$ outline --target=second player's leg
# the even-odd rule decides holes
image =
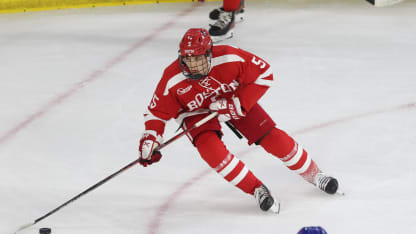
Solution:
[[[209,34],[211,35],[213,42],[218,42],[224,40],[233,36],[233,30],[236,21],[240,21],[243,19],[244,7],[244,0],[223,0],[223,8],[218,8],[211,11],[209,15],[211,19],[216,20],[214,24],[210,25]]]

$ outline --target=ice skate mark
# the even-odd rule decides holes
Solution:
[[[36,111],[28,116],[22,121],[16,125],[12,127],[4,133],[0,135],[0,145],[4,144],[13,138],[17,134],[24,129],[34,121],[42,117],[54,109],[87,85],[89,85],[100,78],[113,67],[118,64],[124,60],[131,54],[136,50],[144,45],[152,39],[158,36],[162,32],[168,29],[175,24],[181,17],[185,16],[191,12],[202,3],[193,3],[192,6],[186,9],[179,13],[172,19],[166,23],[157,28],[152,32],[118,55],[113,58],[108,62],[104,64],[102,68],[92,72],[83,80],[73,85],[70,89],[59,95],[54,98],[41,107]]]
[[[397,111],[414,108],[416,108],[416,102],[412,102],[412,103],[405,104],[386,108],[367,112],[359,114],[353,115],[348,116],[322,123],[312,126],[297,130],[292,133],[295,134],[301,134],[323,128],[328,127],[346,122],[352,121],[354,120],[372,116],[375,115],[385,113]]]
[[[158,208],[155,215],[151,218],[147,234],[157,234],[160,226],[165,215],[175,201],[175,200],[179,198],[184,191],[199,181],[204,177],[212,173],[212,169],[208,169],[187,181],[170,195]],[[346,122],[379,114],[390,112],[398,111],[407,109],[416,108],[416,102],[412,102],[414,103],[410,103],[382,109],[355,115],[353,115],[327,122],[316,125],[302,129],[294,131],[294,135],[298,135],[330,126],[335,125]],[[249,149],[245,151],[238,154],[240,158],[250,151]],[[339,191],[338,195],[345,195],[344,191]]]

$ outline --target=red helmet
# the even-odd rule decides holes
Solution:
[[[181,41],[179,47],[179,57],[178,61],[183,74],[187,77],[191,79],[198,80],[208,75],[211,68],[212,49],[213,45],[211,38],[207,30],[202,28],[191,28],[186,32]],[[202,60],[202,64],[189,62],[193,58],[198,56],[199,57],[203,56],[206,59]],[[185,60],[189,61],[187,66]]]
[[[202,28],[190,28],[184,35],[181,41],[179,46],[180,48],[180,55],[184,57],[187,56],[196,56],[206,54],[211,51],[212,47],[212,41],[210,36],[207,30]]]

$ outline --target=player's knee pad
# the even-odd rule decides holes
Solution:
[[[280,158],[284,157],[290,153],[293,149],[295,145],[295,143],[294,139],[285,132],[284,131],[277,128],[273,128],[261,141],[260,144],[266,151]]]
[[[195,139],[195,145],[202,158],[209,164],[212,169],[218,167],[230,153],[221,140],[216,131],[205,131],[198,135]]]

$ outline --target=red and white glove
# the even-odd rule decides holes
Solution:
[[[140,159],[139,162],[142,166],[147,167],[147,165],[151,165],[153,163],[157,162],[161,159],[162,155],[161,155],[160,151],[155,151],[155,148],[160,145],[161,140],[162,142],[162,137],[159,135],[157,135],[156,131],[150,130],[146,130],[143,134],[140,140],[139,151],[139,155]]]
[[[219,121],[224,122],[231,120],[236,120],[240,119],[245,116],[245,112],[241,107],[238,97],[232,96],[234,97],[228,98],[224,98],[220,99],[215,102],[211,103],[209,107],[210,110],[219,113],[218,118]]]

